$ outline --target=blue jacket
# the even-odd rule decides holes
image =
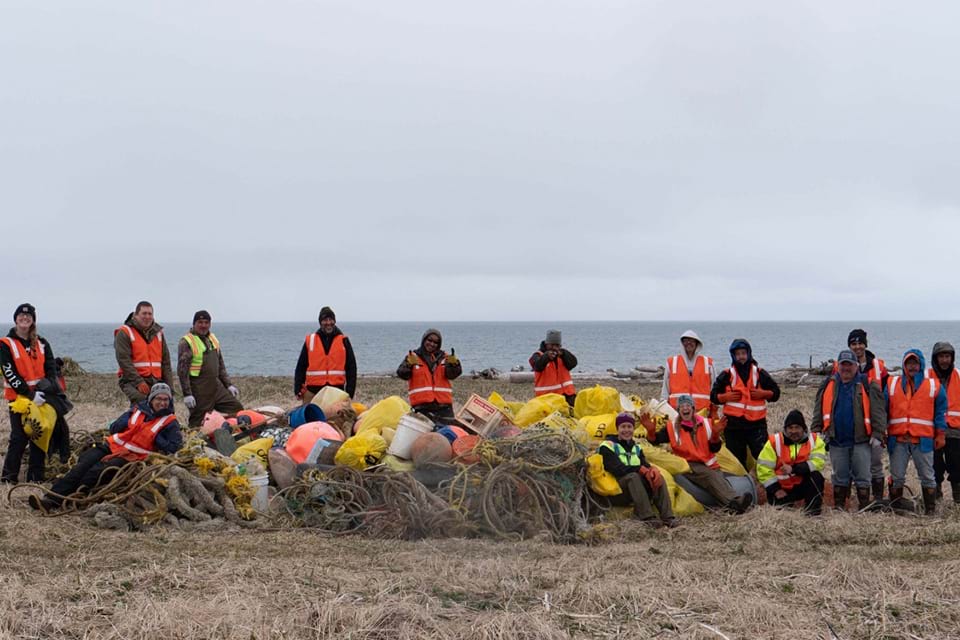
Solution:
[[[162,429],[156,436],[154,443],[155,450],[170,455],[174,454],[182,447],[183,439],[180,426],[177,420],[173,420]],[[147,421],[161,418],[174,412],[172,406],[160,412],[154,412],[147,401],[143,401],[136,406],[146,417]],[[111,434],[122,433],[128,426],[129,420],[134,410],[132,409],[125,412],[110,425],[109,429]]]
[[[948,404],[946,389],[942,384],[935,400],[933,422],[936,430],[945,432],[947,428],[946,415]],[[905,352],[901,364],[901,368],[910,355],[919,358],[920,370],[913,378],[913,385],[915,389],[924,382],[926,367],[925,359],[922,352],[917,349],[910,349]],[[931,452],[934,448],[934,438],[920,438],[920,448],[922,452]],[[908,391],[908,381],[905,373],[901,373],[899,383],[904,391]],[[887,409],[889,414],[889,387],[885,386],[884,393]],[[888,446],[895,446],[897,437],[891,436],[888,440]]]

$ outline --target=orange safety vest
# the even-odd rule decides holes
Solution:
[[[37,384],[45,377],[45,345],[38,339],[38,348],[36,353],[31,349],[24,349],[21,343],[16,339],[9,337],[0,338],[7,345],[13,357],[13,362],[18,374],[27,384],[29,391],[33,391]],[[11,401],[16,400],[17,394],[4,377],[4,396],[6,400]]]
[[[935,401],[940,388],[940,381],[935,378],[925,378],[918,388],[912,392],[904,391],[899,382],[902,376],[892,376],[888,382],[889,409],[888,414],[888,435],[893,436],[901,436],[906,435],[916,438],[933,438],[935,429],[933,418],[935,413]]]
[[[879,358],[875,357],[872,365],[868,371],[866,371],[867,382],[870,383],[876,382],[880,386],[883,380],[883,376],[887,375],[888,371],[883,360]],[[837,373],[839,369],[838,363],[834,361],[832,373]]]
[[[947,393],[948,408],[946,416],[946,421],[949,428],[960,428],[960,371],[954,368],[949,377],[949,381],[946,387]],[[933,368],[928,368],[926,378],[938,378]]]
[[[697,421],[702,420],[701,427],[691,432],[679,426],[676,422],[667,426],[671,447],[674,454],[690,462],[700,462],[713,469],[719,469],[719,464],[715,453],[709,450],[709,441],[712,436],[712,428],[709,419],[698,417]]]
[[[341,334],[334,337],[328,353],[324,351],[322,341],[315,331],[307,335],[305,339],[305,344],[308,355],[308,360],[305,383],[308,386],[346,385],[346,363],[347,355],[344,340],[345,336]]]
[[[689,395],[693,398],[696,410],[701,410],[710,406],[710,394],[712,383],[710,375],[710,371],[713,366],[712,358],[700,355],[695,359],[692,376],[687,368],[685,358],[681,355],[676,355],[667,360],[666,368],[670,373],[668,402],[675,410],[678,405],[678,400],[681,395]]]
[[[731,366],[728,370],[730,374],[730,381],[727,386],[727,391],[737,390],[741,391],[741,401],[729,402],[723,405],[723,412],[726,417],[742,417],[750,421],[756,421],[764,419],[767,413],[765,400],[753,400],[750,396],[751,390],[759,389],[759,366],[752,364],[749,380],[743,380],[739,378],[735,367]]]
[[[564,395],[575,395],[576,391],[573,383],[571,374],[563,362],[559,356],[547,364],[543,371],[538,372],[534,371],[535,396],[539,396],[551,393],[558,393]],[[537,356],[542,355],[542,352],[538,351]]]
[[[795,458],[793,455],[794,445],[784,443],[783,434],[779,432],[769,436],[769,441],[777,457],[775,471],[780,487],[785,491],[789,491],[803,481],[799,475],[787,475],[780,472],[784,464],[793,465],[808,461],[811,452],[817,441],[817,435],[811,432],[806,441],[797,449]]]
[[[831,427],[832,421],[832,414],[834,399],[835,379],[831,377],[828,381],[823,394],[821,408],[822,412],[823,432],[825,432]],[[872,435],[872,426],[870,416],[870,403],[869,396],[863,384],[861,384],[861,393],[864,416],[864,422],[867,436]]]
[[[448,404],[453,404],[453,398],[451,385],[447,377],[442,359],[438,359],[437,363],[432,373],[424,361],[419,355],[416,354],[419,362],[412,367],[412,374],[408,384],[408,393],[410,405],[415,406],[429,403]]]
[[[144,460],[153,450],[153,445],[158,433],[171,422],[177,418],[173,413],[154,420],[147,420],[145,414],[138,408],[133,412],[128,420],[128,426],[123,432],[109,436],[107,441],[111,450],[112,457],[120,457],[130,461]]]
[[[163,334],[161,330],[152,341],[146,342],[139,333],[126,324],[114,331],[115,337],[122,329],[129,335],[131,346],[131,355],[137,374],[144,378],[162,379]],[[122,377],[123,369],[118,369],[117,377]]]

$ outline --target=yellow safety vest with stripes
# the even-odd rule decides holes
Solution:
[[[191,348],[192,352],[192,358],[189,371],[191,377],[199,377],[202,367],[204,355],[207,349],[206,345],[202,338],[192,333],[188,333],[183,337]],[[213,350],[219,351],[220,347],[219,341],[211,331],[208,336]]]

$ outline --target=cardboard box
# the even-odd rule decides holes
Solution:
[[[485,436],[500,425],[504,421],[510,422],[505,415],[494,405],[476,394],[472,394],[468,400],[456,415],[457,421],[468,429],[481,436]]]

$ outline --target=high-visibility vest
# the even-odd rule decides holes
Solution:
[[[200,336],[189,332],[183,337],[191,348],[192,352],[192,357],[189,370],[189,376],[194,377],[199,376],[202,368],[204,355],[207,349],[206,344]],[[220,351],[220,343],[214,334],[211,331],[208,335],[213,351]]]
[[[695,428],[692,433],[675,422],[667,425],[672,450],[674,454],[690,462],[700,462],[713,469],[719,469],[719,464],[715,453],[710,451],[709,441],[712,436],[712,427],[709,419],[697,416],[696,420],[700,423],[699,428]]]
[[[904,390],[899,382],[902,376],[892,376],[888,381],[889,408],[888,413],[888,435],[893,436],[900,436],[907,435],[917,438],[934,438],[935,425],[933,420],[935,411],[935,401],[940,388],[940,381],[935,378],[923,378],[919,387],[912,392]]]
[[[114,331],[115,336],[121,331],[125,331],[129,336],[133,363],[138,375],[144,378],[151,377],[155,379],[162,379],[162,358],[164,346],[163,341],[163,332],[159,331],[153,340],[146,342],[141,334],[127,325],[123,325]],[[118,369],[118,378],[123,375],[122,369]]]
[[[107,441],[113,456],[123,458],[129,461],[144,460],[154,450],[153,445],[158,433],[170,423],[176,420],[176,416],[171,414],[152,420],[147,420],[146,415],[138,408],[130,416],[127,427],[124,431],[110,436]]]
[[[449,381],[446,376],[445,367],[441,359],[438,360],[432,373],[422,358],[415,354],[419,362],[412,367],[412,374],[408,384],[408,394],[410,405],[415,406],[428,403],[449,404],[453,403],[452,389]]]
[[[574,395],[576,391],[573,383],[571,374],[563,362],[561,357],[558,356],[547,364],[543,371],[534,371],[534,387],[535,396],[539,396],[551,393],[558,393],[564,395]],[[538,351],[537,356],[542,355],[542,352]]]
[[[727,386],[727,391],[737,390],[741,391],[741,400],[723,404],[723,412],[726,417],[743,417],[751,422],[765,419],[767,410],[765,400],[755,400],[750,397],[751,391],[759,388],[759,367],[753,363],[750,371],[749,380],[744,380],[739,377],[735,367],[729,367],[730,380]]]
[[[693,398],[696,410],[701,410],[710,406],[710,394],[712,383],[710,373],[713,366],[713,359],[702,355],[697,356],[694,365],[692,374],[688,371],[685,358],[679,354],[667,359],[666,367],[669,372],[669,391],[668,402],[676,410],[679,397],[683,395],[689,395]]]
[[[949,376],[949,380],[946,386],[946,392],[948,404],[948,408],[946,418],[947,425],[951,428],[960,428],[960,372],[954,367]],[[939,378],[933,368],[928,368],[926,378]]]
[[[24,348],[18,340],[10,337],[4,337],[0,339],[6,343],[13,357],[13,362],[18,374],[25,382],[30,392],[34,390],[36,386],[45,376],[45,347],[43,341],[37,340],[38,347],[36,350]],[[11,401],[15,400],[18,394],[10,385],[4,376],[4,396],[6,400]]]
[[[642,461],[640,456],[643,451],[639,444],[635,443],[632,449],[628,451],[621,445],[617,442],[613,442],[609,440],[604,440],[599,446],[611,449],[619,458],[624,465],[632,467],[637,467],[641,466]]]
[[[836,379],[830,377],[823,392],[821,408],[822,412],[823,432],[825,432],[832,426],[832,413],[834,402],[834,395]],[[872,435],[872,426],[870,416],[871,410],[869,396],[863,384],[860,384],[865,427],[867,436]]]
[[[306,386],[345,385],[346,381],[346,363],[347,355],[344,340],[345,336],[341,334],[335,336],[331,344],[329,353],[325,352],[320,338],[315,331],[307,335],[305,339],[305,343],[308,355],[308,362],[305,382]]]
[[[781,488],[785,491],[789,491],[802,482],[802,478],[796,474],[788,475],[782,473],[782,465],[793,465],[808,461],[817,441],[817,434],[811,432],[801,445],[785,443],[782,433],[776,433],[769,436],[769,441],[776,454],[775,476]]]

